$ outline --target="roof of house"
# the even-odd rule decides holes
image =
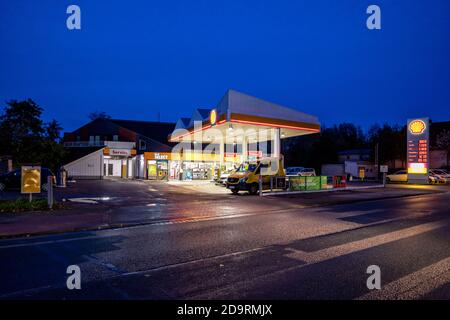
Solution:
[[[147,121],[131,120],[109,119],[112,122],[122,127],[152,139],[162,143],[167,144],[167,136],[173,131],[176,123]]]

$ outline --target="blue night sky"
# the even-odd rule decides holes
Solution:
[[[0,5],[0,100],[3,106],[6,100],[32,98],[45,109],[44,120],[57,119],[68,132],[87,122],[89,113],[96,110],[105,111],[115,118],[155,120],[159,111],[162,121],[174,121],[181,116],[190,116],[194,107],[213,107],[230,88],[315,115],[327,126],[342,122],[353,122],[366,128],[373,123],[405,123],[408,117],[429,116],[435,121],[450,120],[450,0],[398,0],[392,1],[336,0],[238,0],[123,1],[77,0],[1,0]],[[366,7],[371,4],[380,5],[382,12],[382,30],[369,31],[366,27]],[[66,27],[66,7],[74,3],[81,7],[82,30],[69,31]]]

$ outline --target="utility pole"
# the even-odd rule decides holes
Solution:
[[[379,173],[380,169],[379,164],[379,143],[377,142],[375,146],[375,164],[378,180],[379,178]]]

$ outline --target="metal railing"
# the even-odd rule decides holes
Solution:
[[[272,193],[296,193],[316,191],[323,191],[333,189],[345,188],[346,184],[345,177],[337,176],[333,177],[321,176],[271,176],[268,185],[264,185],[263,181],[264,177],[260,177],[259,184],[259,191],[261,196],[263,192],[267,194]]]

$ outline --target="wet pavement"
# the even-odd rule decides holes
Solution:
[[[129,220],[147,214],[156,217],[154,223],[122,228],[0,240],[0,298],[63,299],[252,299],[267,298],[288,299],[449,299],[450,266],[450,213],[448,206],[450,195],[445,188],[438,194],[435,189],[425,188],[428,193],[415,196],[318,206],[306,206],[301,199],[281,199],[277,197],[237,196],[228,195],[220,188],[217,193],[200,193],[203,186],[175,185],[144,182],[108,181],[105,188],[92,185],[97,197],[111,197],[109,204],[100,203],[88,206],[102,210],[119,210],[127,202],[131,211],[126,215]],[[79,265],[82,273],[82,290],[69,291],[65,286],[67,265]],[[382,290],[372,292],[366,287],[368,265],[378,265],[381,269]],[[159,209],[147,211],[146,204],[159,203]],[[81,191],[69,193],[78,197],[90,196]],[[233,214],[220,216],[221,212],[227,206]],[[243,203],[248,205],[247,212],[239,211]]]
[[[343,191],[328,193],[310,193],[281,196],[253,196],[244,192],[234,195],[227,189],[208,181],[180,182],[166,182],[135,180],[101,180],[79,181],[71,184],[66,188],[55,188],[55,194],[57,201],[65,201],[65,209],[53,211],[4,214],[0,215],[0,236],[7,236],[101,229],[144,224],[159,224],[231,218],[241,216],[256,215],[279,212],[316,206],[357,202],[383,198],[410,196],[439,191],[432,187],[423,189],[394,187],[370,189],[362,189],[358,191]]]

